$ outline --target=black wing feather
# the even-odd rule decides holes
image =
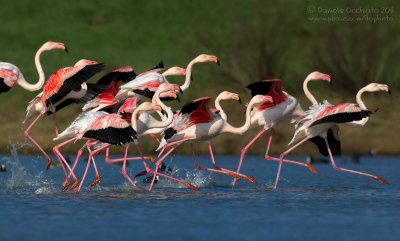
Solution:
[[[259,81],[261,82],[256,82],[248,85],[245,87],[251,90],[251,94],[253,98],[256,95],[267,95],[270,90],[271,86],[272,86],[273,82],[269,82]]]
[[[373,113],[372,112],[368,110],[363,110],[359,112],[345,112],[329,115],[314,122],[310,125],[310,127],[323,123],[327,123],[331,122],[336,123],[345,123],[360,120],[369,116]]]
[[[48,106],[49,106],[56,103],[66,96],[71,90],[75,90],[79,89],[81,84],[85,82],[94,75],[99,72],[104,68],[104,63],[98,63],[100,64],[88,65],[87,65],[71,77],[65,80],[63,84],[58,91],[58,92],[48,98],[45,103],[47,107]]]
[[[334,137],[332,129],[329,129],[327,133],[327,136],[328,144],[331,150],[333,156],[334,155],[341,155],[341,142]],[[320,153],[325,156],[327,156],[329,155],[328,150],[326,146],[325,142],[323,138],[319,136],[318,136],[311,138],[308,140],[315,144],[318,148]]]
[[[130,81],[136,78],[136,74],[134,71],[124,72],[114,71],[105,75],[98,80],[97,84],[103,84],[108,85],[112,82],[110,81],[120,81],[125,83]]]
[[[4,78],[0,78],[0,93],[6,92],[10,90],[12,88],[10,87],[4,83]]]
[[[86,131],[83,137],[88,138],[92,138],[104,143],[106,143],[114,145],[121,145],[126,144],[132,142],[136,139],[136,131],[130,126],[122,129],[120,128],[110,127],[103,129],[94,130],[90,130]]]

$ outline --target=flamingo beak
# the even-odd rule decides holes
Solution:
[[[193,74],[191,72],[190,79],[192,82],[193,80]]]
[[[67,54],[68,53],[68,49],[64,44],[64,50]]]
[[[389,88],[388,87],[388,92],[387,90],[388,94],[392,95],[391,94],[391,92]]]
[[[217,63],[218,66],[220,66],[220,63],[217,57],[215,56],[210,56],[210,61]]]
[[[236,100],[240,103],[242,103],[240,97],[241,96],[235,95],[231,97]]]
[[[177,94],[175,99],[179,102],[180,102],[180,99],[179,94],[178,96]]]
[[[183,92],[181,88],[179,86],[179,91],[182,95],[183,93]]]

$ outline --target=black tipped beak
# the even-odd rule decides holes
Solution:
[[[333,85],[333,80],[331,80],[330,83],[330,85]]]
[[[221,61],[217,60],[217,65],[220,66],[220,62]]]
[[[180,102],[180,98],[178,94],[177,96],[176,99],[179,103]]]
[[[183,93],[183,92],[181,88],[179,86],[179,91],[182,95]]]
[[[193,80],[193,74],[191,74],[190,79],[192,82]]]
[[[65,52],[68,53],[69,52],[67,47],[65,45]]]
[[[276,105],[276,103],[273,99],[273,105]]]
[[[391,92],[390,89],[388,89],[388,92],[391,96]]]
[[[241,105],[242,102],[240,96],[238,101]]]

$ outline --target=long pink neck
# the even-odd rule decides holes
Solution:
[[[227,120],[227,116],[223,109],[222,108],[220,104],[220,102],[222,99],[220,96],[220,95],[216,98],[215,103],[215,108],[219,111],[219,115],[220,115],[222,119],[226,121]]]
[[[41,54],[46,50],[42,46],[37,52],[35,56],[35,63],[37,71],[39,75],[39,79],[37,83],[36,84],[32,84],[28,83],[22,75],[21,76],[17,81],[17,83],[25,89],[31,91],[35,91],[40,89],[43,87],[45,80],[45,75],[40,62],[40,58]]]
[[[221,133],[227,133],[225,132],[236,134],[242,134],[247,131],[250,127],[251,123],[251,111],[253,104],[251,103],[247,106],[246,113],[246,120],[243,126],[239,127],[235,127],[231,126],[226,120],[222,130]]]
[[[181,86],[180,86],[182,91],[185,91],[190,86],[191,80],[191,73],[193,66],[196,62],[197,61],[193,60],[187,65],[186,72],[185,81],[183,85]]]
[[[314,96],[311,93],[308,89],[308,82],[312,80],[311,78],[307,77],[303,83],[303,89],[306,96],[310,101],[313,105],[318,103]]]

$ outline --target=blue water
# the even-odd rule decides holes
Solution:
[[[267,161],[260,157],[246,157],[242,172],[253,177],[260,183],[252,183],[240,180],[234,188],[230,187],[231,178],[225,175],[196,170],[190,156],[174,156],[166,160],[167,164],[174,168],[173,175],[199,187],[201,191],[193,191],[171,181],[161,178],[151,192],[147,192],[148,185],[140,178],[136,179],[139,188],[133,188],[121,174],[121,167],[105,163],[102,155],[95,158],[102,180],[96,187],[88,187],[95,177],[91,167],[80,194],[76,195],[71,191],[61,192],[63,177],[61,169],[56,168],[44,171],[46,160],[39,156],[20,156],[15,149],[12,155],[0,156],[0,163],[6,163],[7,172],[0,172],[0,240],[98,240],[228,240],[400,240],[400,159],[393,157],[362,157],[359,164],[346,162],[347,158],[337,158],[337,164],[343,167],[368,172],[379,175],[389,181],[391,185],[384,185],[370,178],[342,172],[334,171],[329,164],[314,164],[320,175],[312,173],[303,167],[287,164],[283,166],[282,175],[277,191],[272,188],[277,168],[277,162]],[[216,156],[217,162],[223,168],[234,169],[239,157]],[[131,162],[127,172],[131,177],[143,170],[139,162]],[[202,156],[197,159],[201,165],[211,167],[209,156]],[[82,160],[78,165],[76,172],[80,178],[87,163]],[[305,162],[305,157],[292,157],[293,160]]]

